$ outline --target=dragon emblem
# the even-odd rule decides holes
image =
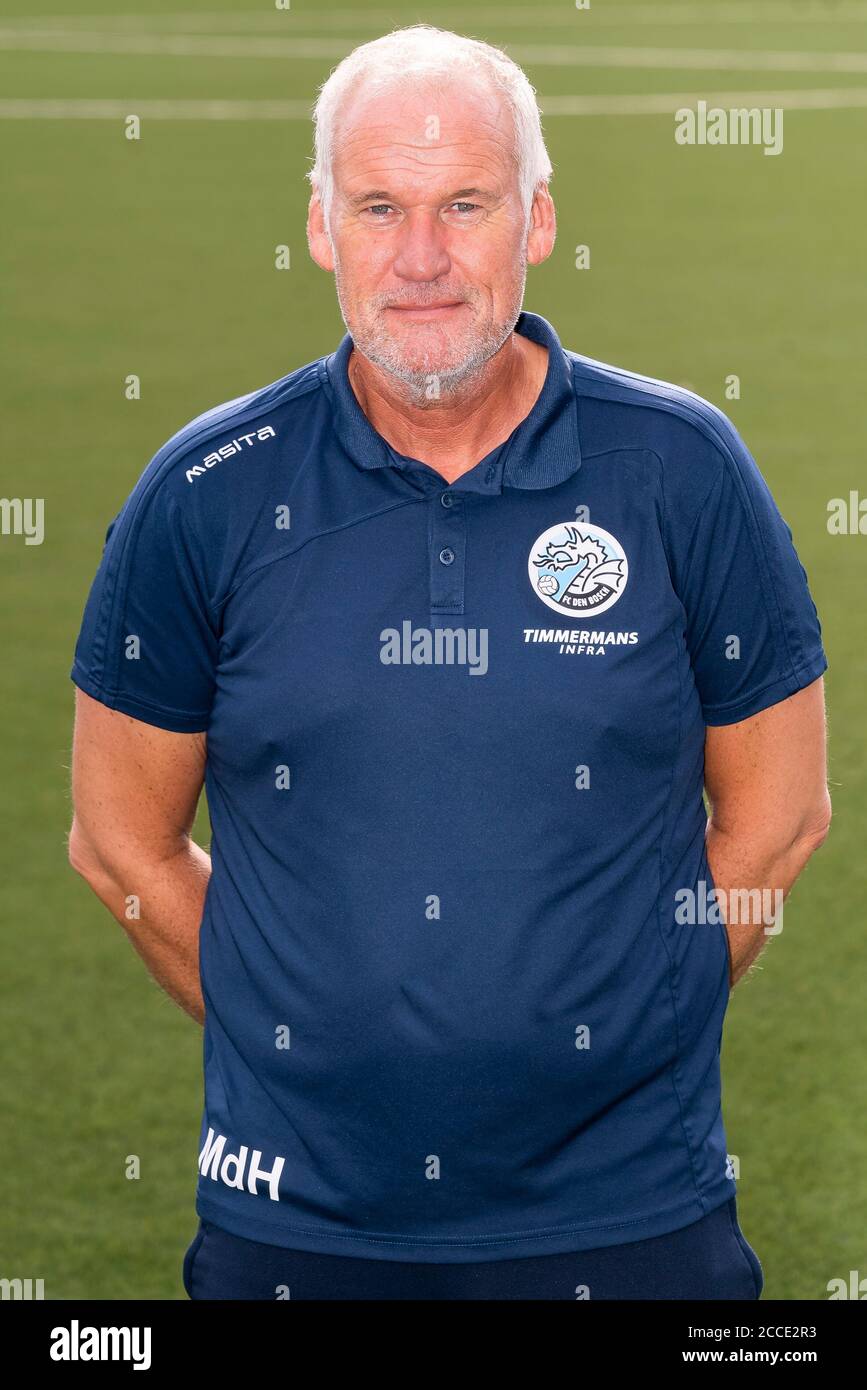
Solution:
[[[530,573],[536,570],[534,585],[538,594],[550,607],[569,612],[607,608],[618,598],[626,582],[628,567],[623,550],[613,536],[596,526],[567,523],[558,527],[552,527],[539,538],[530,555]]]

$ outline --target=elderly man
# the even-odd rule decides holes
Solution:
[[[739,1228],[721,1113],[719,1047],[728,994],[779,925],[778,904],[828,830],[820,626],[790,534],[740,437],[719,411],[693,394],[565,351],[549,321],[521,309],[527,268],[550,255],[556,231],[548,161],[532,87],[501,51],[421,25],[356,48],[319,93],[308,236],[312,259],[334,277],[347,334],[333,353],[194,419],[155,455],[110,529],[77,644],[72,863],[125,928],[155,979],[204,1029],[205,1102],[200,1144],[196,1234],[184,1260],[185,1288],[192,1299],[758,1298],[762,1268]],[[189,837],[203,781],[213,828],[210,856]]]

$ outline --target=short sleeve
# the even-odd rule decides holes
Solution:
[[[710,446],[715,480],[705,496],[690,535],[677,590],[686,613],[686,639],[705,722],[709,725],[724,725],[743,720],[799,691],[822,675],[828,665],[822,642],[820,621],[809,590],[807,576],[795,550],[791,530],[779,512],[765,480],[738,433],[723,415],[717,441]]]
[[[206,598],[199,551],[165,479],[146,473],[108,528],[100,564],[89,593],[70,675],[75,684],[98,701],[143,721],[178,733],[207,730],[214,690],[219,639]]]

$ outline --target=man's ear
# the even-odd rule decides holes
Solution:
[[[542,183],[537,187],[531,208],[530,221],[527,237],[527,264],[536,265],[542,263],[551,254],[556,236],[556,216],[554,204],[546,184]]]
[[[307,238],[309,251],[313,261],[325,271],[334,271],[335,265],[332,245],[326,229],[321,202],[318,193],[314,191],[311,196],[308,208],[307,227]]]

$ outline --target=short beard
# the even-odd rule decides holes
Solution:
[[[476,341],[463,361],[447,368],[435,368],[432,363],[414,367],[407,366],[400,356],[398,345],[390,340],[383,341],[362,332],[361,338],[354,334],[345,314],[341,275],[336,265],[335,274],[337,293],[343,319],[359,352],[403,387],[400,394],[406,402],[417,408],[434,408],[444,401],[454,400],[467,392],[489,362],[503,346],[512,332],[521,311],[525,281],[525,265],[516,288],[515,300],[507,316],[490,328],[481,339]]]

